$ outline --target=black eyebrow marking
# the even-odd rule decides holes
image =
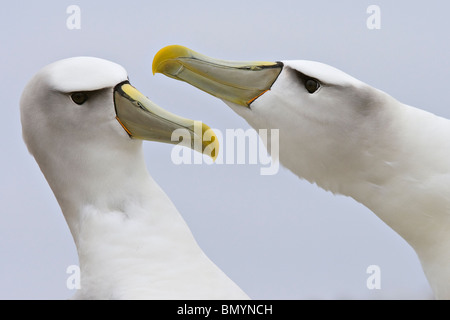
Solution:
[[[312,79],[320,82],[321,81],[313,77],[307,75],[295,69],[291,68],[288,68],[294,73],[296,77],[302,81],[302,83],[305,83],[308,79]]]
[[[287,67],[286,65],[286,67],[290,72],[292,74],[304,84],[305,84],[307,80],[311,79],[317,81],[322,86],[329,86],[330,84],[319,79],[315,77],[307,75],[308,74],[303,73],[300,71],[291,67]]]

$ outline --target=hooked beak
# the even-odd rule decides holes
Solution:
[[[215,160],[218,154],[219,146],[217,137],[210,127],[200,121],[196,121],[184,118],[171,113],[163,109],[154,103],[132,86],[127,80],[118,84],[114,89],[114,102],[116,113],[116,118],[125,130],[132,138],[176,144],[179,144],[178,138],[173,141],[172,136],[173,132],[178,129],[182,129],[187,130],[191,138],[191,142],[190,147],[198,152],[206,154]],[[200,141],[201,143],[195,142]]]
[[[157,73],[161,73],[172,78],[186,82],[214,96],[244,106],[249,107],[252,102],[269,90],[281,72],[284,64],[280,62],[242,62],[213,59],[182,46],[176,45],[172,45],[162,49],[155,55],[152,66],[153,74]]]

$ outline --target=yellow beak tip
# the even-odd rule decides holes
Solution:
[[[153,75],[154,75],[159,72],[158,69],[158,65],[160,64],[157,64],[155,59],[154,58],[152,65],[152,71]]]
[[[214,131],[208,126],[206,124],[202,123],[202,137],[203,141],[202,146],[202,153],[209,156],[211,159],[212,157],[213,162],[215,162],[218,156],[219,150],[219,143],[218,138]]]
[[[162,73],[162,67],[167,60],[172,60],[184,57],[193,57],[193,51],[186,47],[179,45],[170,45],[165,47],[164,47],[157,52],[154,57],[152,64],[152,71],[154,76],[157,73]]]

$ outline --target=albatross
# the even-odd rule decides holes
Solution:
[[[184,81],[222,100],[255,129],[279,129],[279,159],[281,163],[299,177],[333,193],[349,196],[366,206],[409,243],[416,252],[436,298],[450,299],[450,120],[402,103],[391,96],[331,66],[318,62],[301,60],[273,62],[242,62],[213,59],[182,46],[173,45],[163,48],[155,56],[153,63],[153,73],[161,73],[175,79]]]
[[[147,172],[142,149],[142,140],[149,140],[172,143],[171,136],[174,129],[186,129],[195,140],[197,132],[204,133],[210,129],[204,123],[198,131],[193,120],[182,118],[160,108],[130,84],[126,70],[116,63],[94,57],[76,57],[58,61],[43,68],[29,81],[24,90],[20,101],[23,136],[25,142],[38,164],[59,203],[76,245],[81,273],[81,287],[72,298],[79,299],[248,299],[247,295],[209,259],[197,244],[190,230],[173,203]],[[216,143],[213,137],[210,141],[202,141],[199,152],[206,151],[207,145]]]

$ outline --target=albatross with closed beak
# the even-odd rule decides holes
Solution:
[[[168,46],[159,51],[153,60],[153,71],[184,81],[221,99],[255,129],[279,129],[279,161],[298,176],[334,193],[349,196],[366,206],[406,240],[415,250],[436,297],[441,299],[450,298],[450,121],[420,109],[403,104],[387,94],[362,82],[335,68],[321,63],[303,60],[275,62],[239,62],[213,59],[181,46]]]
[[[204,133],[210,129],[205,124],[197,131],[194,127],[194,121],[179,117],[164,110],[152,102],[130,84],[125,69],[119,65],[102,59],[87,57],[77,57],[59,61],[45,67],[32,78],[24,90],[20,101],[23,136],[30,152],[36,160],[55,195],[70,229],[77,248],[81,272],[81,287],[73,298],[88,299],[247,299],[247,295],[214,264],[199,247],[185,222],[169,198],[149,175],[143,158],[142,139],[171,143],[172,130],[182,128],[201,141],[198,152],[206,151],[213,144],[213,151],[217,149],[215,138],[207,141],[195,136],[196,132]]]

